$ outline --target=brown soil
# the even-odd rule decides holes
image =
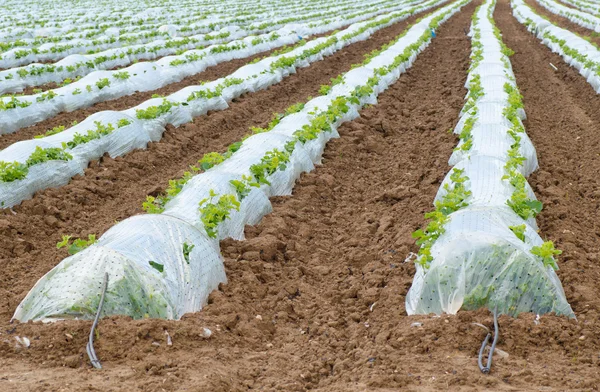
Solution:
[[[106,369],[92,371],[85,355],[86,338],[91,322],[63,322],[52,325],[7,323],[16,305],[37,279],[65,255],[53,247],[61,232],[103,232],[115,220],[137,213],[146,188],[161,184],[193,159],[188,149],[222,148],[228,141],[213,139],[218,132],[242,134],[247,124],[266,123],[268,114],[298,100],[297,89],[306,95],[350,64],[344,56],[331,67],[303,69],[272,96],[267,89],[253,104],[266,103],[252,111],[243,105],[253,97],[244,97],[221,117],[216,112],[175,133],[171,128],[164,142],[151,145],[154,153],[169,161],[169,166],[134,153],[121,160],[106,160],[62,190],[47,191],[0,219],[3,263],[0,320],[0,390],[124,390],[163,391],[185,390],[238,391],[251,389],[292,391],[503,390],[597,390],[600,378],[598,353],[600,349],[597,286],[600,227],[596,221],[600,192],[595,175],[599,171],[597,131],[600,124],[599,99],[579,74],[543,46],[513,18],[506,0],[499,0],[495,16],[508,44],[516,53],[511,59],[529,118],[525,126],[537,148],[541,169],[529,180],[546,207],[539,219],[541,234],[555,241],[565,252],[559,260],[561,279],[579,321],[544,315],[536,326],[533,315],[500,318],[501,337],[498,347],[510,355],[504,359],[497,355],[491,375],[483,376],[476,367],[477,349],[486,332],[472,322],[490,325],[489,311],[461,312],[456,316],[405,316],[404,297],[411,284],[414,267],[403,259],[416,248],[409,234],[424,224],[423,213],[429,209],[443,176],[449,169],[447,161],[457,141],[447,130],[454,126],[463,101],[470,48],[466,35],[475,3],[442,25],[437,37],[402,78],[379,98],[379,104],[364,110],[361,118],[340,127],[341,138],[328,144],[322,166],[300,179],[291,197],[273,198],[274,212],[246,231],[247,241],[222,241],[229,283],[213,293],[204,311],[187,315],[182,321],[146,320],[133,321],[121,316],[101,320],[96,350]],[[30,337],[30,349],[15,349],[14,336]],[[203,326],[214,332],[208,340],[201,336]],[[173,339],[173,346],[166,345],[165,329]],[[560,68],[557,72],[546,66],[549,61]],[[192,130],[204,132],[196,140]],[[345,56],[355,56],[349,47]]]
[[[35,94],[34,90],[40,90],[43,92],[45,92],[49,90],[53,90],[63,86],[62,85],[56,82],[52,82],[48,83],[36,86],[28,87],[24,88],[22,92],[16,94],[21,95],[19,94],[27,95],[31,95]]]
[[[568,30],[584,38],[589,39],[596,45],[600,45],[600,37],[592,30],[581,26],[560,15],[553,13],[541,5],[535,0],[524,0],[526,4],[533,8],[537,14],[545,17],[554,24],[560,27]],[[559,3],[562,5],[568,6],[567,4]]]

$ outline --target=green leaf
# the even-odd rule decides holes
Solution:
[[[164,270],[164,265],[156,262],[154,261],[149,261],[149,265],[156,269],[158,271],[162,273]]]

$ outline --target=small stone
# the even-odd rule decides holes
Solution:
[[[203,328],[202,336],[205,338],[210,338],[212,336],[212,332],[211,330],[207,328]]]
[[[411,326],[412,327],[421,327],[423,324],[419,322],[414,322],[416,323],[412,323]]]
[[[256,315],[256,317],[255,318],[260,321],[262,321],[263,320],[261,315]]]
[[[160,346],[160,343],[155,341],[155,342],[152,343],[152,345],[157,347]]]
[[[80,363],[80,359],[79,355],[72,355],[74,356],[69,356],[64,358],[64,365],[69,367],[71,368],[75,368],[79,367]]]
[[[15,336],[15,340],[17,341],[17,345],[16,343],[17,348],[22,348],[20,347],[29,348],[30,346],[30,341],[27,337],[23,337]]]

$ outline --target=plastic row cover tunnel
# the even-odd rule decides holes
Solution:
[[[450,160],[453,167],[444,180],[435,199],[435,209],[429,216],[431,221],[425,230],[414,233],[421,246],[416,264],[416,274],[406,299],[407,314],[455,313],[460,309],[472,310],[485,307],[500,314],[515,315],[522,312],[546,313],[551,312],[574,317],[555,271],[556,265],[552,256],[557,253],[550,250],[551,242],[545,243],[537,232],[535,217],[541,207],[525,178],[537,168],[536,151],[525,133],[522,121],[526,116],[508,57],[509,49],[503,46],[499,32],[493,23],[492,14],[495,2],[488,0],[476,11],[470,33],[472,40],[472,64],[467,83],[469,93],[455,132],[461,139]]]
[[[95,113],[76,125],[52,135],[17,142],[0,151],[0,162],[17,162],[28,167],[23,178],[12,181],[0,181],[0,203],[5,207],[11,207],[32,196],[38,191],[67,184],[73,176],[83,173],[89,162],[107,153],[112,157],[121,156],[135,149],[145,148],[149,141],[159,141],[168,124],[177,127],[211,111],[228,109],[228,103],[245,93],[257,92],[277,83],[296,71],[296,67],[305,67],[330,55],[352,43],[368,39],[374,32],[397,21],[405,19],[410,15],[436,6],[446,0],[432,0],[414,7],[399,6],[402,10],[379,15],[370,20],[360,21],[327,37],[321,37],[300,45],[285,53],[269,56],[255,63],[247,64],[226,76],[201,85],[184,87],[165,98],[151,98],[134,107],[119,112],[103,111]],[[61,149],[65,147],[69,155],[66,160],[54,159],[28,165],[29,158],[39,149]],[[97,135],[104,133],[101,137],[86,140],[80,137],[91,132]],[[140,111],[154,111],[152,116],[137,118]],[[34,109],[34,114],[38,119],[49,113]],[[333,26],[329,23],[314,28],[328,28]],[[146,62],[135,65],[144,67],[152,67]],[[293,35],[288,35],[278,39],[290,39]],[[335,19],[334,24],[344,23]],[[281,66],[270,67],[278,62]],[[9,121],[17,121],[17,116]],[[293,65],[288,62],[292,57]]]
[[[103,235],[97,243],[64,260],[39,281],[16,309],[14,318],[21,321],[72,318],[93,318],[99,299],[104,272],[109,274],[104,315],[123,314],[138,318],[146,316],[178,319],[186,312],[200,310],[211,291],[226,279],[217,241],[227,237],[243,239],[244,224],[255,224],[272,209],[268,197],[290,194],[296,180],[302,172],[311,171],[319,161],[327,141],[338,136],[337,126],[358,117],[358,109],[367,104],[376,104],[376,96],[397,80],[401,73],[411,66],[420,52],[425,49],[431,40],[430,23],[436,26],[451,17],[468,1],[464,0],[439,9],[415,24],[401,37],[365,63],[343,75],[343,81],[333,86],[327,94],[310,100],[301,110],[283,117],[270,131],[256,134],[244,140],[240,148],[223,162],[189,180],[178,195],[166,204],[163,213],[133,217],[119,223]],[[290,151],[287,162],[269,175],[260,187],[251,187],[245,197],[239,199],[239,208],[217,226],[217,236],[210,238],[198,207],[202,200],[237,194],[230,180],[240,180],[255,175],[250,167],[260,164],[271,152]],[[320,131],[309,138],[299,139],[297,132],[315,125],[324,113],[331,113],[343,101],[344,110],[336,112],[335,120],[320,126]],[[368,81],[378,80],[367,93],[356,95],[367,87]],[[375,80],[376,70],[383,70]]]

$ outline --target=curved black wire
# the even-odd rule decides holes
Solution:
[[[494,338],[489,352],[486,366],[483,366],[483,354],[484,350],[488,343],[492,333],[488,333],[486,337],[482,343],[481,347],[479,351],[478,361],[478,365],[481,372],[485,374],[489,374],[491,368],[493,355],[497,342],[499,335],[499,331],[497,309],[496,305],[494,312]]]
[[[108,273],[105,273],[103,282],[103,286],[100,301],[94,322],[91,329],[88,342],[86,346],[86,350],[92,364],[97,370],[102,368],[100,361],[97,357],[93,346],[94,336],[95,329],[99,320],[103,305],[108,283]]]

